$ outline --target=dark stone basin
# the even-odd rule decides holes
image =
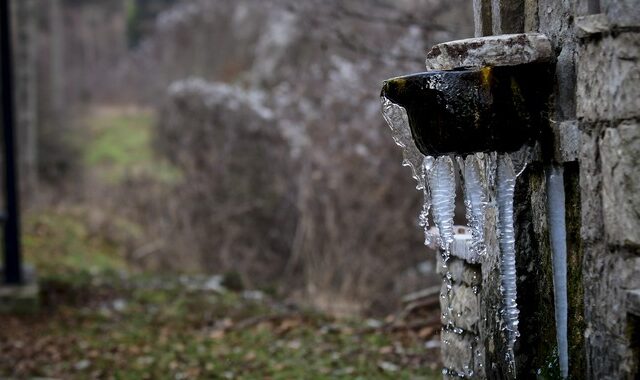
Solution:
[[[384,82],[382,96],[406,109],[413,138],[419,150],[425,155],[460,154],[491,151],[506,152],[516,151],[525,144],[529,144],[536,140],[548,122],[547,113],[552,81],[552,66],[546,62],[513,66],[473,68],[445,71],[434,71],[414,74],[390,79]]]

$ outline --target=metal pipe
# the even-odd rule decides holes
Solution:
[[[3,161],[4,165],[4,175],[6,218],[4,225],[4,281],[8,284],[22,284],[22,268],[20,246],[19,200],[17,187],[18,181],[18,175],[16,165],[16,154],[14,124],[14,102],[11,41],[10,6],[10,0],[0,0],[0,104],[2,115],[2,121],[4,153]]]

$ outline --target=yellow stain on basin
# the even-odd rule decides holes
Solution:
[[[483,67],[480,69],[481,79],[481,83],[484,88],[489,88],[492,71],[492,67]]]

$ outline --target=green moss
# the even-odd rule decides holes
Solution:
[[[516,198],[514,203],[516,208],[516,236],[518,257],[517,262],[519,278],[518,285],[518,303],[520,310],[520,337],[516,354],[519,377],[537,377],[541,369],[548,370],[550,363],[558,362],[554,359],[557,346],[555,324],[553,290],[553,277],[550,246],[548,238],[548,228],[546,214],[546,194],[544,173],[541,165],[532,164],[518,180],[516,188]]]

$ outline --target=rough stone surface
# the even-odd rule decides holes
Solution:
[[[524,32],[528,33],[531,32],[536,32],[538,28],[538,7],[537,0],[525,0],[524,9],[525,14],[524,19]]]
[[[474,37],[480,37],[484,36],[491,35],[492,31],[491,12],[491,0],[473,0],[474,21],[475,29]]]
[[[443,331],[441,336],[442,342],[443,364],[445,368],[445,378],[451,378],[453,379],[461,377],[455,375],[464,375],[465,377],[484,378],[482,363],[482,352],[479,350],[477,337],[465,334],[458,334],[448,331]],[[447,375],[446,372],[454,371]]]
[[[451,289],[448,297],[442,298],[443,302],[442,305],[446,307],[448,303],[453,310],[451,318],[455,327],[460,328],[464,330],[473,332],[477,331],[477,324],[479,320],[479,294],[471,287],[463,285],[457,285]],[[443,284],[442,290],[442,294],[447,294],[446,284]],[[447,323],[446,322],[443,317],[443,324]]]
[[[547,215],[546,179],[543,167],[540,163],[532,163],[517,180],[514,198],[514,220],[516,228],[516,265],[518,276],[518,305],[520,322],[519,327],[520,336],[516,345],[516,364],[518,378],[536,378],[535,370],[546,366],[549,358],[553,353],[556,341],[554,320],[553,285]]]
[[[543,35],[535,33],[527,33],[525,34],[515,34],[458,40],[435,45],[427,55],[426,66],[428,70],[447,70],[464,67],[505,66],[538,62],[550,62],[554,57],[549,40]]]
[[[603,216],[601,191],[602,187],[602,177],[600,172],[598,140],[598,131],[581,132],[581,148],[579,156],[580,170],[580,182],[582,203],[581,230],[581,235],[583,240],[586,244],[602,239],[603,223]]]
[[[447,268],[451,276],[451,280],[455,283],[459,284],[463,284],[470,287],[481,285],[481,275],[480,266],[471,264],[455,257],[451,257],[447,263]],[[440,255],[438,255],[438,263],[437,272],[444,276],[444,269],[442,265],[442,259]]]
[[[519,33],[524,31],[524,0],[492,0],[492,24],[493,34],[495,35],[511,33]]]
[[[572,20],[574,16],[574,11],[575,1],[563,0],[538,0],[538,20],[539,26],[537,32],[546,35],[551,41],[554,49],[562,46],[568,41],[572,40]]]
[[[607,17],[612,24],[618,26],[635,26],[640,25],[640,7],[637,0],[601,0],[601,8],[606,13]]]
[[[490,202],[486,209],[484,234],[487,252],[482,261],[482,286],[480,292],[480,315],[479,330],[480,340],[484,350],[484,369],[488,378],[508,379],[515,377],[514,369],[505,359],[507,352],[507,340],[500,312],[503,303],[500,288],[500,273],[499,260],[500,252],[498,246],[497,227],[497,208],[494,203]]]
[[[575,120],[566,121],[552,124],[554,143],[554,159],[558,162],[568,162],[577,160],[581,145],[581,137],[577,121]]]
[[[626,305],[627,297],[626,284],[633,278],[640,275],[638,269],[630,258],[626,258],[618,253],[607,252],[603,243],[588,245],[585,250],[585,318],[587,325],[585,333],[587,356],[587,369],[586,378],[599,379],[612,379],[633,378],[633,373],[638,370],[634,360],[634,355],[630,348]]]
[[[609,32],[611,27],[608,19],[605,14],[592,14],[594,15],[589,15],[577,17],[575,23],[575,30],[577,38],[584,38]]]
[[[608,35],[599,39],[583,41],[578,50],[579,54],[577,68],[577,116],[585,121],[612,120],[617,120],[640,117],[640,33],[620,33],[617,37]]]
[[[640,122],[625,122],[616,128],[607,128],[600,143],[600,150],[602,162],[603,196],[603,205],[605,228],[609,244],[640,246],[640,176],[639,172],[640,164]]]
[[[640,289],[633,289],[628,291],[627,296],[627,310],[631,313],[637,316],[640,316]]]
[[[560,53],[558,54],[555,69],[556,92],[555,93],[555,114],[553,119],[559,122],[576,119],[576,78],[575,57],[576,45],[573,40],[567,40],[560,49]]]

